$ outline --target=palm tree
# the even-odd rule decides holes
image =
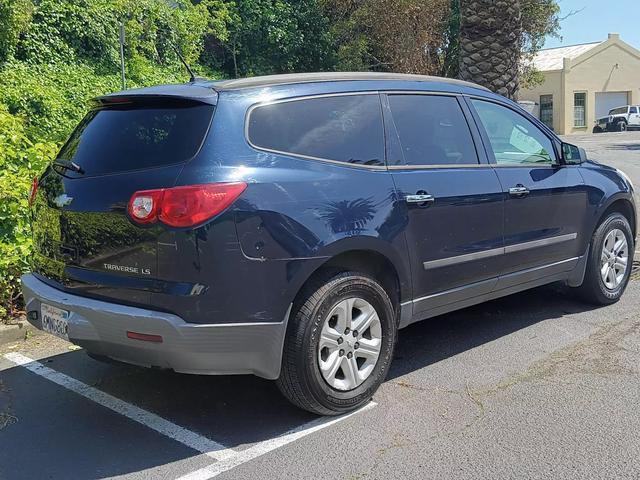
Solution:
[[[480,84],[508,98],[514,98],[519,86],[518,76],[521,58],[522,21],[520,0],[460,0],[461,25],[460,30],[460,78]]]

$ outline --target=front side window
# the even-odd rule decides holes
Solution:
[[[620,107],[610,110],[609,115],[617,115],[626,114],[627,112],[627,107]]]
[[[378,95],[338,95],[281,102],[256,107],[251,113],[248,122],[248,139],[255,147],[282,153],[355,164],[379,166],[384,165],[384,133],[380,100]]]
[[[575,92],[574,95],[574,127],[586,127],[586,93],[582,92]]]
[[[557,161],[551,140],[537,127],[523,116],[508,108],[494,103],[481,100],[473,99],[472,102],[477,112],[488,138],[497,164],[513,165],[524,164],[552,164]]]
[[[628,113],[633,114],[637,114],[638,112],[638,107],[630,107],[630,112]]]
[[[478,159],[469,127],[456,97],[433,95],[421,95],[400,94],[388,96],[393,119],[402,148],[405,165],[445,165],[478,164]]]
[[[540,120],[547,126],[553,130],[553,95],[540,95]]]

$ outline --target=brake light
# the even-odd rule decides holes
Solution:
[[[140,191],[133,193],[128,205],[128,213],[135,222],[142,224],[148,224],[158,221],[173,227],[191,227],[203,223],[228,208],[247,187],[247,183],[240,182],[236,183],[218,183],[175,187],[171,188]]]
[[[29,195],[28,203],[30,207],[34,203],[38,188],[39,185],[37,177],[34,177],[32,183],[29,194]]]

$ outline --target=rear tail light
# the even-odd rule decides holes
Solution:
[[[239,182],[237,183],[219,183],[185,186],[162,189],[139,191],[133,194],[128,205],[128,212],[133,221],[142,224],[148,224],[158,221],[173,227],[191,227],[205,222],[223,211],[232,204],[247,187],[247,183]]]
[[[33,205],[37,192],[39,183],[38,182],[38,178],[34,176],[32,183],[29,194],[29,198],[28,200],[29,206]]]

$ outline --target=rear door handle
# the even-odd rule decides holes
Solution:
[[[435,200],[434,195],[423,193],[412,195],[406,195],[405,199],[407,203],[416,204],[429,203],[433,203]]]
[[[509,188],[509,194],[513,196],[524,196],[528,194],[530,192],[529,189],[521,185],[517,185],[519,186]]]

